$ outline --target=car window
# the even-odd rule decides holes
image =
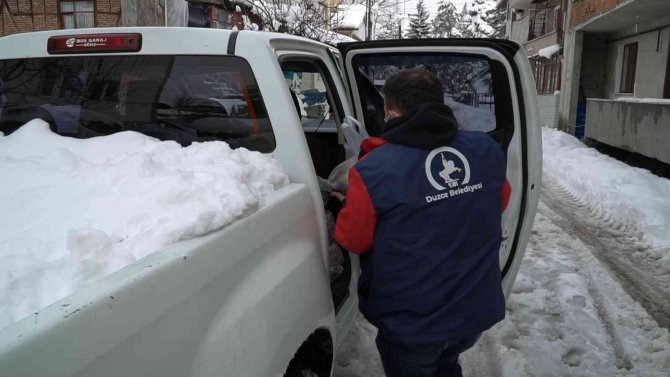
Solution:
[[[223,140],[235,148],[241,147],[266,153],[275,150],[275,141],[270,121],[259,88],[247,62],[238,57],[192,56],[88,56],[0,61],[0,96],[2,100],[0,110],[0,131],[9,134],[25,123],[35,118],[40,118],[50,123],[52,130],[62,135],[78,138],[86,138],[124,131],[135,131],[163,140],[174,140],[185,146],[195,142]]]
[[[325,63],[319,58],[292,57],[281,60],[281,66],[287,86],[285,90],[289,92],[295,105],[295,109],[300,118],[316,173],[323,178],[328,177],[335,167],[345,159],[346,154],[342,145],[343,139],[338,131],[344,112],[342,101],[337,92],[332,72],[328,70]]]
[[[307,60],[282,62],[284,77],[302,123],[305,132],[314,132],[337,133],[337,126],[340,122],[341,106],[339,99],[332,89],[333,85],[331,79],[321,65],[314,61]]]
[[[492,68],[488,59],[477,56],[466,56],[450,54],[402,53],[399,54],[367,54],[355,56],[353,62],[358,87],[362,102],[366,126],[371,134],[380,134],[383,123],[383,96],[382,89],[385,82],[391,75],[402,70],[419,68],[428,70],[436,74],[441,80],[445,91],[444,102],[453,109],[461,130],[491,132],[497,129],[496,110],[496,94],[493,81]]]

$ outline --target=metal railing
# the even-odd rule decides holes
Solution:
[[[492,112],[495,110],[495,105],[494,96],[487,93],[468,92],[464,91],[452,96],[454,101],[476,108],[486,109]]]
[[[561,28],[561,21],[562,15],[561,11],[551,8],[539,9],[530,10],[528,20],[529,18],[528,40],[532,40],[562,29]]]

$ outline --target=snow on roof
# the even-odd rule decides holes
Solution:
[[[291,5],[287,7],[283,6],[283,4],[282,3],[282,8],[284,9],[280,10],[285,13],[286,21],[290,24],[294,24],[298,22],[298,20],[302,18],[304,14],[304,10],[300,7],[296,5]]]
[[[0,329],[71,294],[76,290],[132,263],[171,243],[205,234],[222,228],[252,213],[262,206],[267,196],[287,183],[288,179],[277,161],[263,154],[242,149],[232,150],[225,142],[194,143],[185,148],[172,141],[162,141],[134,132],[124,132],[83,140],[60,136],[52,132],[45,121],[33,120],[8,136],[0,136],[0,175],[6,184],[0,185],[0,263]]]
[[[619,97],[614,101],[621,102],[641,103],[646,104],[655,104],[670,105],[670,99],[652,98],[646,98],[626,97]]]
[[[312,39],[317,40],[324,43],[335,45],[339,43],[350,42],[356,42],[356,40],[347,36],[336,32],[318,28],[306,30],[306,37]]]
[[[539,56],[549,59],[559,51],[561,47],[557,44],[550,46],[539,50],[538,53]]]
[[[338,26],[334,29],[358,29],[364,22],[366,13],[366,9],[365,5],[357,4],[353,4],[351,5],[342,5],[338,6],[338,12],[336,16],[335,15],[335,20]]]
[[[324,30],[321,36],[320,41],[326,43],[333,44],[349,42],[356,42],[357,40],[342,34],[332,31]]]

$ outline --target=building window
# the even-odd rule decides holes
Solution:
[[[622,66],[622,70],[620,88],[620,93],[634,93],[635,76],[638,46],[638,42],[624,45],[624,50]]]
[[[60,10],[62,27],[66,29],[85,28],[90,28],[95,27],[95,1],[60,1]]]

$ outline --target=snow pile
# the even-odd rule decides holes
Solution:
[[[35,119],[7,137],[0,134],[0,214],[0,328],[69,295],[82,286],[107,275],[171,243],[212,232],[254,212],[262,205],[269,194],[287,184],[288,180],[278,163],[270,157],[243,149],[232,150],[223,142],[196,143],[184,148],[175,142],[162,142],[135,132],[126,132],[85,140],[62,137],[51,132],[47,123]]]
[[[557,44],[554,45],[540,49],[538,53],[539,56],[549,59],[559,51],[561,47]]]
[[[488,132],[493,130],[496,128],[494,112],[484,108],[477,108],[457,102],[447,98],[445,98],[445,104],[449,106],[454,112],[454,114],[458,122],[460,129],[466,131],[475,131]]]
[[[543,128],[544,161],[545,173],[550,179],[555,179],[573,196],[583,204],[589,206],[597,216],[615,223],[620,227],[641,233],[644,240],[650,243],[652,247],[659,249],[670,247],[670,180],[658,177],[643,169],[635,168],[600,153],[594,149],[587,147],[572,136],[559,131]],[[670,264],[670,252],[659,251],[659,256],[666,264]]]

